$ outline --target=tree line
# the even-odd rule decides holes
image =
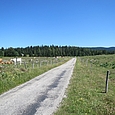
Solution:
[[[52,46],[43,45],[45,46],[41,45],[43,46],[30,46],[23,48],[12,48],[14,47],[6,48],[6,49],[2,47],[0,50],[0,57],[11,57],[20,56],[18,57],[22,56],[37,57],[49,57],[64,56],[90,56],[95,55],[110,54],[115,54],[115,51],[99,50],[98,49],[96,50],[90,48],[86,48],[73,46],[58,46],[50,45]]]

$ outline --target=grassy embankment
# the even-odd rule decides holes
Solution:
[[[15,87],[27,81],[28,81],[33,78],[47,71],[64,63],[70,59],[70,57],[58,58],[44,58],[36,57],[36,59],[33,58],[32,63],[31,60],[30,62],[31,58],[26,58],[22,57],[23,61],[22,65],[16,64],[18,65],[11,64],[7,65],[9,64],[3,64],[5,65],[0,64],[0,94],[1,94],[9,90],[10,89]],[[7,60],[12,59],[7,57],[8,58],[3,58],[3,60]]]
[[[67,98],[64,98],[61,105],[55,115],[115,115],[115,55],[104,55],[100,56],[84,57],[77,58],[77,61],[74,69],[73,76],[71,80],[68,88],[66,94],[67,92]],[[107,70],[110,70],[109,83],[108,87],[108,91],[109,92],[105,93],[105,84],[106,74]]]

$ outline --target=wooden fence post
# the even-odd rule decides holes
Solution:
[[[34,70],[34,60],[32,63],[32,67]]]
[[[24,65],[25,69],[27,69],[26,62],[24,60]]]
[[[16,55],[16,57],[16,61],[15,64],[18,68],[17,57]]]
[[[40,63],[40,68],[42,64],[42,61],[40,61],[39,65]]]
[[[108,91],[108,83],[110,71],[108,69],[106,76],[106,82],[105,89],[105,93],[109,92]]]

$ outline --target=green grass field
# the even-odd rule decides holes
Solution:
[[[115,55],[103,55],[99,56],[81,57],[77,57],[77,59],[73,74],[72,78],[71,78],[69,86],[66,92],[67,98],[64,98],[59,108],[55,114],[56,115],[115,115]],[[109,92],[105,93],[105,84],[106,74],[107,70],[110,70],[109,82],[108,87],[108,91]]]
[[[0,64],[0,94],[1,94],[9,90],[10,89],[15,87],[25,82],[30,80],[35,77],[38,76],[43,73],[51,69],[64,63],[70,59],[70,57],[55,58],[36,57],[36,59],[34,59],[34,57],[32,62],[30,61],[32,57],[31,58],[29,57],[23,57],[22,60],[23,58],[23,63],[21,65],[17,64],[18,65],[10,64]],[[2,59],[4,60],[10,60],[10,58],[8,57],[4,58]]]

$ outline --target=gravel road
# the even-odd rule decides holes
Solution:
[[[41,75],[17,87],[16,87],[1,95],[0,96],[0,115],[52,115],[54,111],[58,108],[59,104],[62,100],[63,96],[64,98],[65,91],[69,83],[70,78],[72,75],[73,70],[75,62],[76,62],[76,58],[73,58],[64,64],[48,71]]]

